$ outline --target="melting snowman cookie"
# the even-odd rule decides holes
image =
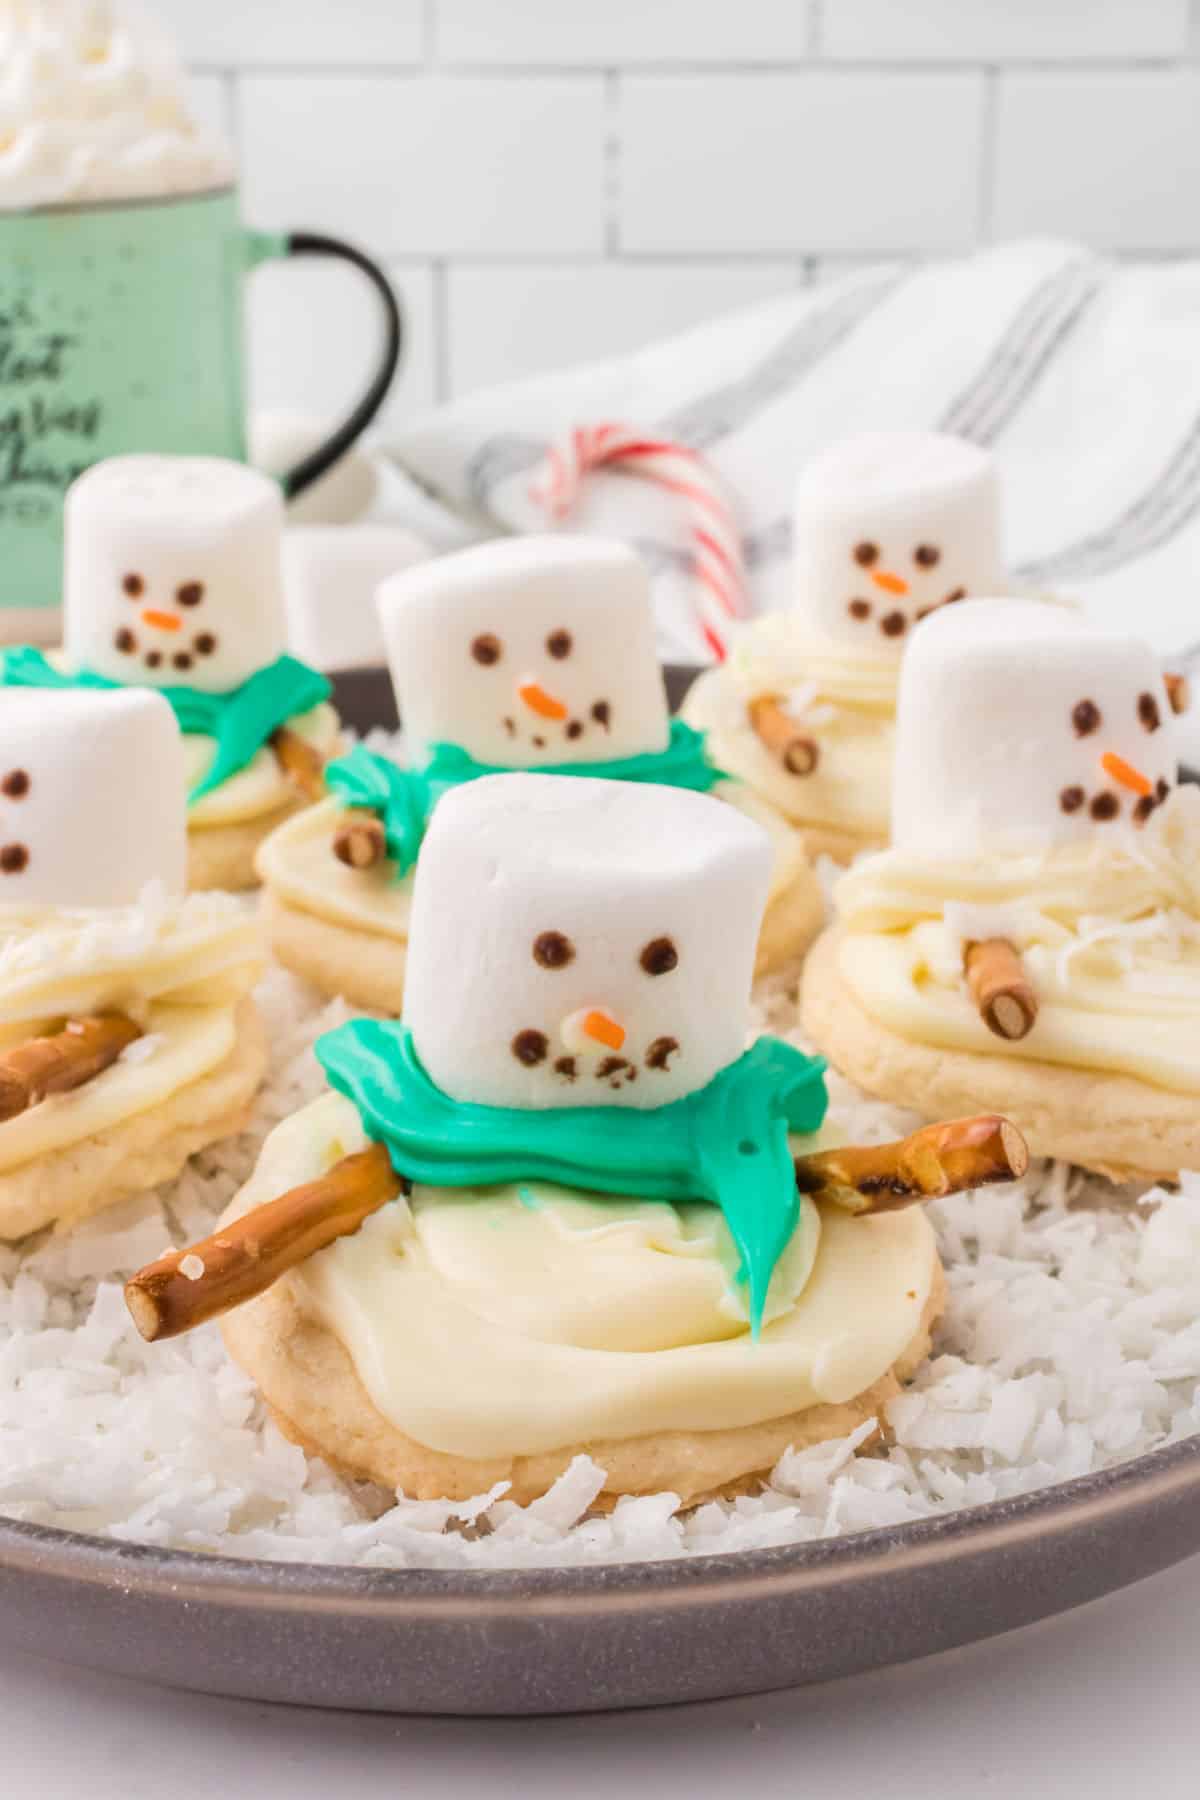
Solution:
[[[1130,635],[1099,630],[1056,608],[1011,601],[984,601],[928,622],[917,632],[901,678],[894,788],[894,847],[845,875],[836,892],[838,927],[818,944],[804,980],[805,1027],[838,1067],[881,1097],[924,1110],[987,1103],[998,1092],[1036,1150],[1115,1175],[1161,1178],[1200,1165],[1200,1065],[1194,1031],[1200,1008],[1200,795],[1176,786],[1178,684],[1167,684],[1148,646]]]
[[[1021,1173],[1027,1160],[1019,1135],[998,1116],[935,1126],[898,1145],[836,1149],[818,1140],[827,1106],[821,1064],[775,1038],[747,1042],[750,978],[773,852],[758,826],[698,794],[645,784],[511,774],[482,778],[447,795],[434,815],[416,877],[404,1023],[356,1020],[317,1042],[332,1091],[275,1130],[254,1175],[209,1240],[143,1269],[126,1288],[131,1313],[146,1338],[164,1338],[224,1312],[226,1341],[289,1434],[351,1472],[421,1496],[460,1497],[501,1479],[524,1501],[546,1490],[584,1444],[607,1472],[605,1498],[671,1487],[687,1501],[751,1484],[786,1448],[843,1432],[880,1410],[925,1353],[943,1287],[933,1236],[916,1199]]]
[[[713,794],[758,819],[770,833],[775,850],[770,897],[759,952],[759,970],[776,968],[800,956],[824,919],[821,897],[798,834],[775,808],[713,766],[701,735],[669,715],[655,648],[649,582],[642,562],[623,545],[583,538],[533,537],[479,547],[405,571],[382,585],[380,606],[392,675],[414,765],[407,771],[360,748],[331,766],[326,777],[335,799],[286,825],[263,846],[258,861],[276,956],[324,990],[378,1009],[400,1011],[412,893],[411,874],[429,817],[442,793],[492,772],[521,769],[671,786]],[[584,1066],[588,1047],[558,1045],[555,1060]],[[610,1075],[628,1079],[627,1057],[609,1045]]]
[[[322,760],[338,748],[338,728],[326,679],[285,653],[281,566],[282,497],[275,483],[250,468],[217,458],[137,455],[104,460],[82,475],[68,491],[65,509],[65,645],[61,657],[48,659],[32,648],[3,653],[2,679],[5,687],[149,687],[165,693],[185,735],[191,887],[253,886],[253,852],[266,833],[321,792]]]
[[[143,690],[0,690],[0,1238],[15,1240],[50,1223],[67,1224],[177,1174],[190,1154],[241,1127],[267,1061],[263,1032],[248,993],[262,966],[253,920],[226,896],[183,896],[187,856],[183,741],[165,698]]]
[[[763,619],[743,631],[727,664],[702,676],[687,699],[684,717],[709,733],[717,759],[803,827],[811,849],[848,861],[859,849],[886,842],[895,696],[901,658],[915,627],[931,614],[974,596],[1005,592],[1000,540],[998,477],[989,454],[956,438],[924,433],[878,433],[847,439],[811,460],[799,477],[794,511],[795,605],[792,612]]]

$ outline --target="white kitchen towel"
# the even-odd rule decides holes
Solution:
[[[529,490],[550,446],[573,428],[615,419],[691,445],[710,459],[733,499],[744,541],[754,611],[788,606],[792,485],[806,457],[838,438],[866,429],[931,428],[958,434],[995,452],[1003,478],[1008,566],[1023,584],[1075,594],[1100,621],[1137,626],[1160,651],[1178,656],[1200,640],[1200,263],[1117,263],[1071,244],[1037,241],[997,247],[954,261],[860,270],[729,317],[630,356],[486,390],[417,419],[386,446],[398,467],[455,522],[483,534],[547,528]],[[643,552],[654,574],[661,647],[666,659],[695,662],[707,659],[697,623],[686,519],[672,497],[617,471],[593,474],[567,527],[623,537]]]

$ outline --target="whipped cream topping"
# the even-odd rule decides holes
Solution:
[[[107,0],[0,0],[0,210],[14,210],[75,200],[136,198],[193,192],[227,183],[233,176],[232,158],[225,146],[196,123],[187,100],[185,80],[169,39],[136,6]]]

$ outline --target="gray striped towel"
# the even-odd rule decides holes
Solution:
[[[1200,636],[1200,263],[1116,263],[1067,243],[1035,241],[989,249],[955,261],[857,271],[723,319],[635,355],[490,389],[418,418],[386,447],[393,461],[456,523],[478,534],[546,528],[529,495],[530,477],[551,444],[573,427],[615,417],[702,449],[726,483],[739,512],[756,611],[790,604],[791,489],[804,458],[837,438],[866,429],[929,428],[951,431],[993,450],[1003,474],[1008,565],[1021,584],[1075,594],[1100,622],[1134,624],[1164,653],[1180,659]],[[653,568],[662,653],[676,662],[705,660],[695,625],[684,522],[671,499],[648,484],[603,471],[591,476],[570,528],[623,537],[637,546]]]

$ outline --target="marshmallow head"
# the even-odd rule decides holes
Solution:
[[[1098,629],[1058,606],[1015,600],[986,600],[933,617],[916,631],[901,672],[893,789],[893,841],[900,849],[954,857],[1041,847],[1140,827],[1168,793],[1177,776],[1176,728],[1161,672],[1149,646],[1135,637]]]
[[[935,609],[967,597],[1004,591],[1000,565],[998,483],[992,458],[967,442],[939,434],[884,433],[859,436],[838,444],[805,466],[796,490],[795,519],[796,605],[819,635],[869,653],[899,655],[913,626]]]
[[[616,543],[575,537],[533,536],[484,545],[431,562],[383,583],[378,600],[399,709],[417,761],[437,742],[454,742],[482,762],[514,769],[566,762],[594,762],[664,749],[669,735],[668,712],[655,650],[648,576],[635,553]]]
[[[233,690],[284,653],[285,637],[280,552],[283,505],[278,486],[267,477],[232,461],[205,457],[135,455],[110,459],[94,466],[71,486],[65,504],[65,649],[71,666],[87,668],[123,683],[161,687],[180,685],[217,693]]]
[[[159,879],[173,894],[184,892],[186,871],[186,768],[182,737],[166,699],[146,691],[49,690],[0,689],[0,906],[110,907],[132,903],[147,882]]]
[[[702,1087],[744,1050],[755,947],[770,880],[771,852],[766,834],[732,807],[698,794],[650,785],[526,774],[485,777],[447,793],[434,814],[415,879],[404,1009],[418,1054],[433,1081],[455,1099],[518,1109],[610,1105],[655,1108]]]
[[[375,594],[383,580],[428,558],[429,548],[411,533],[394,525],[369,523],[360,524],[292,526],[283,533],[283,560],[289,645],[295,655],[319,670],[332,671],[382,664],[386,655]]]

